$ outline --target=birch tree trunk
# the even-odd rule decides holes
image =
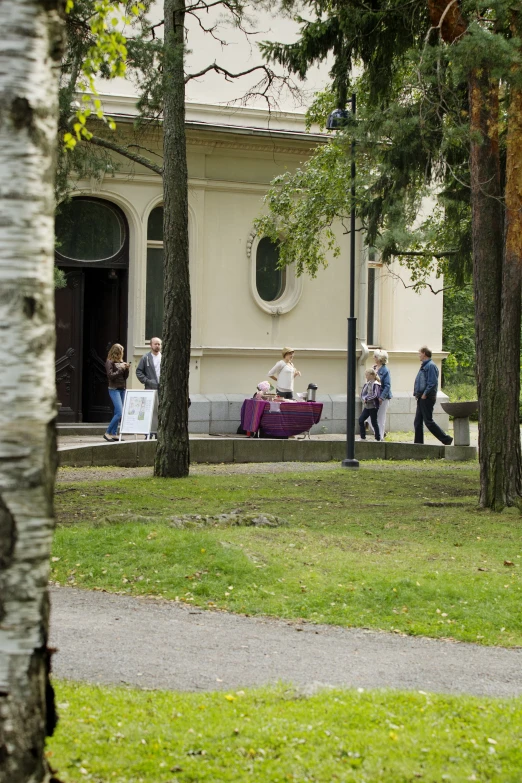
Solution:
[[[54,179],[58,108],[58,66],[63,44],[61,4],[58,0],[0,0],[2,27],[0,49],[0,363],[2,367],[2,404],[0,408],[0,782],[5,783],[38,783],[51,780],[44,754],[45,736],[51,734],[56,723],[53,694],[49,681],[50,653],[47,646],[49,605],[47,588],[53,519],[52,499],[56,459],[55,414],[53,270],[54,238]]]
[[[164,0],[164,44],[165,48],[164,69],[164,163],[163,174],[164,196],[164,310],[158,440],[155,462],[155,475],[163,477],[184,477],[189,473],[188,390],[191,337],[191,306],[189,268],[188,222],[188,177],[186,156],[184,51],[185,47],[185,0]]]

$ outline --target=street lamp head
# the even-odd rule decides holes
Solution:
[[[350,117],[350,112],[346,109],[340,109],[338,108],[331,112],[327,119],[326,126],[327,130],[336,130],[344,127],[348,124]]]

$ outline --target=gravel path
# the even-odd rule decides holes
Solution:
[[[291,682],[309,691],[322,686],[405,689],[504,697],[522,694],[522,649],[512,650],[410,637],[364,630],[315,625],[205,611],[172,602],[63,588],[52,588],[51,645],[59,649],[53,660],[53,671],[59,677],[105,684],[127,684],[146,688],[194,691],[226,690],[270,684],[279,681]]]

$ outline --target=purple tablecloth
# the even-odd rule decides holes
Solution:
[[[287,437],[307,432],[312,426],[320,421],[323,404],[315,402],[282,402],[275,405],[263,400],[258,400],[251,398],[244,401],[241,412],[241,426],[248,433],[256,433],[260,428],[268,435],[282,437]],[[270,411],[271,407],[278,407],[279,410]]]

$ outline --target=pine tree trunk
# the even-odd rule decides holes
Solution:
[[[502,456],[502,466],[504,501],[506,505],[519,504],[522,491],[522,473],[519,412],[520,374],[521,295],[522,269],[522,88],[520,84],[520,65],[513,68],[513,82],[510,93],[508,116],[505,203],[505,248],[502,289],[501,346],[501,371],[506,381],[506,390],[509,394],[505,408],[505,438]],[[513,13],[512,30],[514,36],[520,37],[522,30],[522,12]]]
[[[182,477],[188,475],[189,467],[188,409],[188,389],[191,336],[191,306],[189,268],[188,225],[188,179],[186,155],[185,120],[184,43],[184,0],[164,0],[165,35],[164,82],[164,294],[164,312],[158,442],[155,463],[155,475],[163,477]]]
[[[480,506],[497,510],[518,502],[522,482],[519,413],[520,365],[520,328],[522,233],[522,174],[519,162],[522,154],[522,104],[519,90],[513,89],[509,117],[507,162],[506,210],[506,236],[504,231],[498,131],[499,117],[499,84],[493,81],[487,66],[472,70],[469,81],[471,147],[470,162],[471,184],[473,273],[475,308],[476,373],[479,407]],[[442,40],[452,43],[466,33],[467,25],[458,4],[448,0],[428,0],[428,8],[432,24],[440,27]],[[513,21],[518,26],[519,14]]]
[[[54,301],[53,278],[54,235],[54,180],[58,109],[58,63],[62,49],[61,3],[50,0],[2,0],[0,55],[0,359],[2,370],[2,404],[0,408],[0,780],[9,783],[41,783],[50,777],[44,754],[45,736],[51,734],[56,722],[52,687],[49,681],[50,652],[47,647],[49,603],[47,589],[52,532],[54,523],[52,502],[56,457],[55,427],[56,403],[54,368]]]
[[[500,346],[503,255],[504,240],[498,133],[499,111],[499,84],[493,81],[487,69],[475,70],[470,74],[469,91],[471,122],[471,152],[470,156],[475,317],[476,370],[479,410],[480,506],[501,509],[506,501],[505,451],[506,447],[506,411],[510,401],[505,395],[506,384],[502,367]]]

